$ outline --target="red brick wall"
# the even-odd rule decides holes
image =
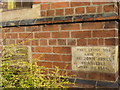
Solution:
[[[31,46],[32,54],[33,58],[36,59],[34,58],[38,59],[38,65],[42,65],[48,68],[49,68],[48,73],[56,67],[54,66],[58,66],[61,70],[67,72],[64,74],[68,75],[72,75],[70,74],[76,75],[77,78],[89,79],[102,80],[108,80],[112,81],[116,80],[116,74],[105,73],[85,72],[77,71],[73,71],[71,68],[71,47],[74,46],[113,46],[118,45],[118,22],[114,21],[107,21],[105,22],[91,22],[66,24],[45,25],[31,26],[14,27],[4,28],[4,31],[7,39],[6,40],[7,44],[17,44],[22,41],[23,42],[22,45],[27,45]],[[27,42],[29,39],[37,39]],[[42,54],[44,54],[42,58],[40,58]],[[68,65],[66,68],[64,67],[67,65]]]
[[[40,3],[40,16],[42,17],[46,17],[61,16],[66,16],[64,15],[68,16],[71,15],[86,14],[106,13],[110,12],[114,13],[113,12],[117,13],[118,12],[118,8],[117,3],[113,2],[74,2],[70,1],[72,2],[44,2]]]

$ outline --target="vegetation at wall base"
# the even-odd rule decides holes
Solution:
[[[66,86],[71,84],[67,78],[68,77],[66,77],[62,75],[60,75],[59,71],[60,71],[58,67],[55,68],[55,72],[54,70],[53,72],[48,74],[44,74],[45,71],[44,70],[45,67],[41,66],[38,66],[36,62],[32,63],[22,60],[12,60],[12,55],[13,57],[15,53],[14,48],[13,50],[11,46],[10,48],[4,48],[3,50],[3,54],[1,60],[2,60],[1,71],[1,76],[0,78],[2,82],[1,87],[5,88],[3,89],[12,88],[16,88],[14,89],[18,88],[18,89],[22,88],[26,89],[25,88],[31,89],[33,90],[33,88],[42,88],[46,90],[50,88],[57,90],[56,89],[56,88],[61,89],[65,89],[69,88]]]

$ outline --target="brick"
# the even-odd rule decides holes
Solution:
[[[52,47],[33,47],[32,51],[33,49],[33,53],[34,52],[47,53],[51,53],[52,51]]]
[[[105,22],[105,24],[104,28],[107,29],[111,28],[115,28],[116,24],[116,22],[114,21],[110,21],[112,22]]]
[[[93,31],[93,37],[115,37],[116,36],[115,33],[116,33],[115,30],[96,30],[98,31]]]
[[[100,22],[88,22],[86,23],[82,23],[82,29],[103,29],[104,23]]]
[[[48,45],[47,40],[45,39],[41,39],[40,41],[40,45]]]
[[[19,38],[25,38],[23,39],[28,38],[33,38],[33,33],[19,33]]]
[[[76,45],[76,43],[77,43],[75,39],[68,39],[67,41],[67,45]]]
[[[96,72],[89,72],[88,75],[88,79],[99,80],[100,80],[100,74]]]
[[[11,39],[13,39],[18,38],[18,34],[16,33],[8,33],[10,34],[6,34],[6,38]]]
[[[62,8],[69,7],[69,2],[55,2],[57,3],[52,3],[51,6],[52,9]]]
[[[54,15],[59,16],[65,15],[64,14],[64,9],[56,9],[56,14]]]
[[[27,40],[24,40],[24,45],[30,45],[31,41]]]
[[[80,30],[80,24],[78,23],[74,23],[76,24],[65,24],[61,25],[61,30]]]
[[[49,68],[52,68],[52,62],[37,62],[37,65],[42,66]]]
[[[74,9],[72,8],[68,8],[66,9],[65,10],[65,15],[69,15],[74,14]]]
[[[86,10],[87,13],[96,13],[96,7],[87,7]]]
[[[87,44],[87,40],[85,39],[78,39],[77,41],[77,45],[80,46],[86,46]]]
[[[41,31],[41,27],[39,26],[28,26],[30,27],[26,27],[26,32],[30,32]]]
[[[34,1],[33,4],[40,4],[42,2],[37,2],[34,0],[32,1]]]
[[[45,25],[47,26],[43,26],[42,29],[44,31],[58,31],[59,30],[59,26],[57,25]]]
[[[6,34],[4,33],[2,33],[0,34],[1,38],[0,36],[1,39],[5,39],[6,38]]]
[[[55,11],[53,10],[47,10],[47,16],[54,16],[55,15]]]
[[[41,3],[41,10],[46,10],[50,9],[50,4],[43,3],[42,5]]]
[[[88,39],[88,45],[93,45],[97,46],[98,44],[98,39]]]
[[[60,69],[71,69],[71,64],[62,62],[53,62],[53,68],[57,67],[56,66]]]
[[[101,7],[103,6],[98,6],[97,9],[97,13],[102,13],[103,8]]]
[[[33,61],[34,60],[45,60],[45,56],[42,54],[32,54]]]
[[[69,36],[69,32],[52,32],[52,38],[68,38]]]
[[[77,73],[77,77],[80,78],[85,78],[83,79],[87,78],[87,74],[89,73],[86,72],[78,71]]]
[[[9,44],[14,44],[15,46],[15,40],[7,40],[6,42]]]
[[[104,8],[104,12],[111,12],[115,11],[115,6],[113,5],[105,5]]]
[[[13,27],[12,29],[11,27],[11,32],[24,32],[25,31],[25,27]]]
[[[114,81],[116,80],[116,75],[114,74],[105,74],[105,80]]]
[[[64,39],[58,39],[58,45],[66,45],[66,40]]]
[[[84,7],[80,7],[75,9],[75,14],[81,14],[85,13],[85,8]]]
[[[72,56],[70,55],[61,55],[61,61],[67,62],[71,62],[72,58]]]
[[[35,33],[35,38],[50,38],[50,33],[48,32],[42,32],[38,33]]]
[[[52,61],[61,61],[61,55],[51,54],[46,54],[45,56],[45,60]]]
[[[71,2],[71,7],[81,6],[85,6],[90,5],[90,2]]]
[[[32,43],[32,45],[38,45],[38,43],[39,45],[38,40],[33,40]]]
[[[43,17],[47,16],[47,12],[46,11],[42,11],[41,10],[40,15]]]
[[[49,41],[49,45],[56,45],[57,44],[57,40],[55,39],[50,39]]]
[[[36,47],[31,47],[31,51],[33,52],[36,52]]]
[[[56,53],[66,54],[70,54],[71,52],[71,48],[69,47],[53,47],[53,52]]]
[[[97,5],[103,5],[101,4],[105,5],[103,4],[109,4],[113,2],[92,2],[92,4]]]
[[[11,31],[10,28],[3,28],[2,31],[5,32],[10,32]],[[12,29],[12,28],[11,27],[11,29]]]
[[[71,33],[71,37],[74,38],[90,38],[91,36],[91,31],[74,31],[72,32]]]
[[[100,73],[100,80],[104,80],[111,81],[115,81],[116,79],[116,75],[111,73]]]
[[[105,45],[117,45],[118,43],[117,39],[113,38],[109,38],[111,39],[105,39]]]
[[[99,39],[99,45],[104,45],[104,39]]]

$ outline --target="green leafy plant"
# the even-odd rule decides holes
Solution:
[[[3,49],[3,55],[1,61],[2,59],[2,63],[1,67],[2,69],[1,74],[2,86],[4,88],[66,88],[67,86],[65,85],[70,84],[71,84],[68,79],[64,76],[60,75],[60,71],[58,67],[57,66],[53,72],[48,74],[44,74],[45,71],[43,70],[46,69],[42,66],[38,66],[36,62],[34,63],[30,63],[26,61],[21,60],[17,61],[18,60],[12,60],[12,58],[15,54],[14,47],[7,47]]]

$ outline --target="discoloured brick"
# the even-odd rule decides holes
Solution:
[[[64,39],[58,39],[58,45],[66,45],[66,40]]]
[[[74,31],[72,32],[71,33],[71,37],[74,38],[90,38],[91,36],[91,31]]]
[[[53,51],[54,53],[58,53],[69,54],[71,53],[71,48],[69,47],[53,47]]]
[[[97,31],[93,31],[93,37],[115,37],[115,30],[99,30]]]
[[[112,38],[108,39],[105,39],[105,45],[118,45],[118,39]]]
[[[82,23],[82,29],[102,29],[104,27],[104,23],[102,22],[88,22],[86,23]]]

